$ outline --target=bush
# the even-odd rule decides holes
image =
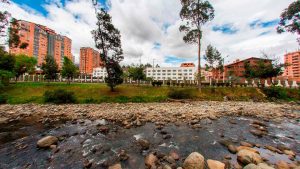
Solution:
[[[0,97],[0,104],[6,104],[8,99],[7,95],[5,95],[1,94]]]
[[[168,97],[172,99],[193,99],[195,97],[194,93],[192,89],[173,89],[168,93]]]
[[[77,102],[76,98],[74,94],[74,92],[64,90],[60,89],[52,91],[46,91],[44,94],[44,101],[47,103],[62,104],[71,103],[75,103]]]
[[[274,99],[286,100],[288,97],[287,91],[284,88],[280,87],[273,87],[275,86],[268,88],[263,88],[263,91],[265,94],[269,99],[273,99],[276,98]]]
[[[159,81],[155,82],[153,80],[152,85],[153,87],[158,86],[156,87],[161,87],[163,83],[164,82]]]
[[[169,88],[171,84],[168,80],[167,85]]]

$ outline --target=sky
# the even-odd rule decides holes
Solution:
[[[177,66],[184,62],[192,62],[197,63],[197,45],[185,44],[182,39],[184,34],[179,31],[179,27],[182,23],[179,14],[181,7],[180,0],[98,0],[98,5],[107,9],[112,18],[113,23],[121,32],[122,47],[124,51],[124,58],[123,65],[132,64],[147,63],[164,66]],[[210,44],[216,47],[222,54],[225,58],[225,64],[230,63],[237,59],[244,59],[250,57],[260,57],[264,52],[283,61],[283,55],[287,52],[291,52],[300,48],[297,42],[297,35],[288,33],[280,34],[276,34],[276,27],[279,21],[279,17],[281,13],[293,0],[254,0],[209,0],[215,10],[215,18],[203,27],[203,37],[201,41],[201,51],[202,59],[205,52],[206,47]],[[77,64],[79,60],[80,47],[95,47],[94,41],[90,32],[96,28],[96,18],[95,11],[92,4],[92,0],[13,0],[10,5],[1,4],[0,9],[9,11],[13,17],[41,24],[55,30],[56,32],[69,37],[72,39],[72,52],[76,59]],[[203,60],[200,61],[204,64]]]

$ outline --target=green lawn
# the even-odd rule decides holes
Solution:
[[[8,97],[8,103],[11,104],[36,103],[43,103],[43,96],[44,92],[48,90],[63,89],[73,91],[79,103],[91,103],[114,102],[122,103],[129,102],[160,102],[168,100],[168,94],[172,88],[178,90],[182,90],[182,87],[168,87],[166,86],[160,87],[128,85],[121,85],[117,87],[115,92],[110,92],[109,88],[104,84],[83,84],[79,83],[73,84],[68,85],[64,83],[20,83],[12,84],[0,92]],[[200,92],[195,88],[188,87],[190,88],[184,88],[184,90],[188,90],[194,94],[194,100],[213,100],[218,101],[223,100],[223,97],[226,96],[231,100],[244,101],[251,99],[256,100],[264,100],[263,95],[254,88],[243,88],[239,87],[235,88],[222,87],[214,88],[203,88],[201,92]]]

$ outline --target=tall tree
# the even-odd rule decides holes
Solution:
[[[64,60],[62,70],[62,77],[68,78],[67,79],[67,84],[70,84],[71,79],[75,77],[78,73],[78,68],[76,66],[69,58],[65,57],[64,56]]]
[[[141,67],[132,67],[128,69],[129,75],[129,77],[133,79],[134,80],[138,81],[138,86],[140,81],[141,80],[145,80],[146,78],[146,76],[144,72],[144,68],[140,66]]]
[[[49,81],[57,79],[58,75],[56,74],[59,73],[58,69],[58,65],[57,65],[53,56],[49,55],[47,55],[45,59],[45,61],[42,65],[41,69],[42,69],[45,76],[45,79]]]
[[[16,82],[20,75],[21,75],[25,73],[31,73],[35,71],[35,66],[37,63],[37,59],[33,57],[30,57],[26,55],[22,55],[16,55],[15,58],[16,61],[14,66],[15,80],[16,80]]]
[[[122,76],[123,72],[121,66],[118,64],[124,59],[123,55],[123,51],[121,45],[121,38],[120,31],[114,27],[113,23],[112,25],[112,20],[110,15],[102,8],[97,14],[97,29],[93,30],[92,33],[93,36],[95,41],[96,47],[97,48],[103,52],[100,55],[102,61],[103,61],[107,71],[108,76],[106,78],[107,85],[110,87],[111,91],[114,91],[114,89],[117,85],[122,84],[123,81]]]
[[[0,50],[0,87],[4,85],[8,85],[9,83],[9,79],[13,77],[14,77],[13,74],[15,62],[15,57],[14,57],[10,54],[9,54],[4,51]]]
[[[182,32],[185,32],[185,37],[184,35],[183,39],[185,43],[193,44],[197,44],[198,46],[198,85],[199,91],[201,88],[201,65],[200,61],[201,57],[201,46],[202,30],[202,26],[209,21],[211,21],[214,17],[214,9],[212,5],[207,1],[199,0],[181,0],[182,8],[180,12],[180,16],[183,21],[185,21],[185,24],[180,26],[179,30]]]
[[[281,18],[277,30],[278,33],[282,33],[288,31],[286,32],[297,33],[299,36],[300,34],[300,0],[296,0],[296,1],[290,4],[287,9],[285,9],[282,13],[280,17]],[[300,36],[298,39],[299,45],[300,43]]]
[[[208,63],[206,65],[206,69],[207,69],[211,70],[215,72],[214,74],[218,74],[223,71],[223,59],[220,52],[214,47],[212,45],[208,45],[204,56],[204,60]]]

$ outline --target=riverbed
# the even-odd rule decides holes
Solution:
[[[120,163],[123,169],[141,169],[145,168],[145,157],[150,153],[154,153],[157,157],[161,156],[160,163],[169,165],[175,168],[182,166],[185,158],[192,152],[199,152],[207,159],[211,159],[221,161],[227,164],[226,167],[233,168],[237,163],[237,155],[229,152],[226,146],[223,145],[224,141],[230,142],[236,146],[240,145],[242,141],[254,144],[253,148],[257,150],[268,165],[273,166],[279,161],[283,161],[292,166],[299,165],[300,145],[300,124],[298,118],[284,118],[280,121],[275,121],[258,118],[244,116],[240,116],[227,116],[215,118],[206,118],[188,123],[184,122],[166,123],[140,122],[141,124],[128,127],[119,122],[102,119],[84,117],[75,119],[68,119],[36,121],[29,116],[26,118],[10,121],[5,124],[0,124],[0,168],[39,168],[67,169],[74,168],[107,168],[116,163]],[[37,141],[43,137],[49,135],[57,137],[59,140],[55,149],[42,149],[37,147]],[[290,158],[288,155],[268,150],[265,146],[279,147],[284,146],[296,153],[295,158]],[[249,131],[256,128],[252,123],[256,121],[262,122],[268,132],[261,136],[255,135]],[[175,153],[180,157],[176,161],[163,158],[171,153]],[[141,139],[149,142],[148,148],[143,147],[139,142]],[[120,152],[124,153],[127,158],[121,158]]]

